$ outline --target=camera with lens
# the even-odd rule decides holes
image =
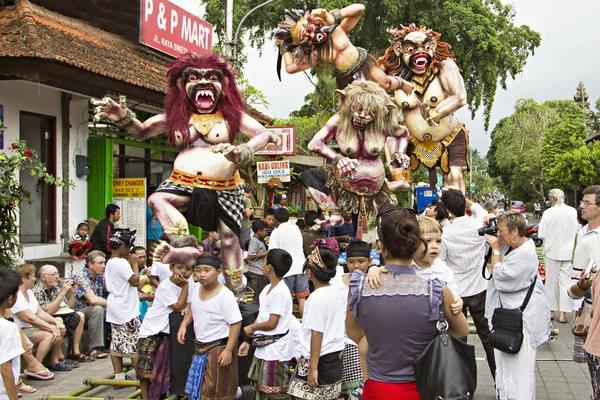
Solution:
[[[479,236],[490,235],[496,235],[498,231],[498,227],[497,225],[496,218],[491,218],[488,226],[485,226],[478,229],[478,232]]]

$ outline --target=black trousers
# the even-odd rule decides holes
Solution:
[[[485,316],[486,291],[480,293],[472,296],[463,297],[463,314],[467,317],[467,309],[469,310],[475,325],[477,333],[481,341],[486,354],[487,361],[492,375],[495,378],[496,367],[493,347],[489,343],[489,338],[490,332],[487,318]],[[464,340],[466,343],[466,336]]]

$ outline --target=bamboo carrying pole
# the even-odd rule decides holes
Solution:
[[[83,380],[83,385],[102,386],[112,386],[135,387],[139,387],[140,385],[139,381],[135,380],[121,380],[109,379],[91,378],[87,378]]]

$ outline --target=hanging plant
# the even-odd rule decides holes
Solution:
[[[43,183],[65,188],[74,187],[74,182],[57,178],[48,172],[45,164],[40,161],[35,151],[28,148],[26,141],[17,141],[8,147],[8,153],[0,152],[0,267],[12,267],[15,258],[22,256],[22,247],[19,240],[19,234],[18,215],[21,203],[25,202],[32,203],[31,193],[21,185],[19,177],[22,171],[28,171],[33,176],[37,176],[38,182],[36,189],[39,193]]]

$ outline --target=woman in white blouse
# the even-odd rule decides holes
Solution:
[[[496,363],[496,383],[497,399],[502,400],[516,399],[523,400],[535,400],[535,366],[537,347],[546,341],[550,334],[550,309],[542,279],[538,275],[538,258],[533,241],[525,237],[526,219],[517,211],[508,211],[497,217],[498,231],[497,236],[485,235],[485,239],[490,245],[493,252],[488,269],[492,276],[488,283],[486,302],[486,317],[491,325],[494,309],[501,307],[509,309],[517,308],[522,305],[530,286],[535,281],[533,293],[523,313],[523,343],[518,354],[510,354],[494,349]]]
[[[41,363],[50,351],[50,365],[49,369],[52,371],[70,371],[72,367],[60,361],[63,357],[61,349],[63,339],[66,331],[64,324],[47,313],[40,307],[32,291],[36,279],[35,274],[35,266],[31,264],[24,264],[16,267],[16,271],[21,274],[22,283],[19,287],[16,304],[11,309],[15,323],[21,328],[24,333],[31,341],[37,349],[36,354],[36,359]]]

